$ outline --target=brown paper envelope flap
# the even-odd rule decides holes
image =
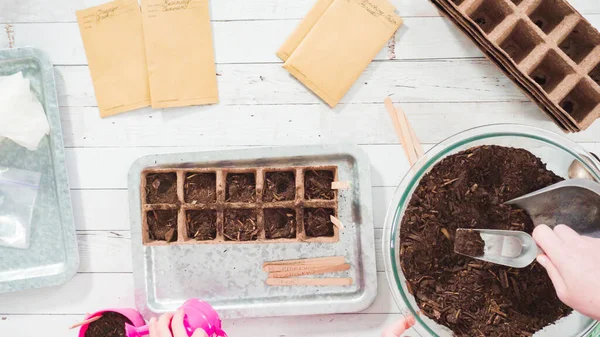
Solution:
[[[104,117],[150,105],[150,97],[142,28],[142,20],[138,4],[121,0],[82,10],[76,12],[80,30],[89,65],[90,71],[101,116]]]
[[[396,14],[380,12],[377,6],[371,2],[354,0],[335,0],[284,64],[284,68],[313,91],[332,107],[336,105],[376,55],[384,46],[400,25],[402,21]]]
[[[158,108],[218,103],[218,96],[215,61],[208,0],[142,0],[142,10],[151,95],[153,108]]]
[[[333,3],[333,0],[317,0],[317,1],[306,16],[305,16],[292,33],[276,53],[276,54],[281,60],[285,62],[305,37],[312,28],[325,12],[329,6]]]

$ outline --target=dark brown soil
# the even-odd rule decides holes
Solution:
[[[256,240],[259,230],[257,224],[257,217],[256,210],[252,209],[233,209],[224,211],[224,235],[226,241],[251,241]]]
[[[458,253],[474,257],[479,257],[484,255],[485,242],[483,240],[479,232],[471,230],[457,230],[455,233],[454,251]]]
[[[305,209],[304,214],[304,222],[305,232],[307,236],[312,237],[332,237],[334,234],[334,226],[330,219],[330,216],[334,215],[334,210],[325,208],[316,208],[314,209]]]
[[[177,178],[175,173],[155,173],[146,175],[146,203],[151,204],[178,204],[179,202],[177,195]]]
[[[149,232],[149,236],[151,240],[158,240],[162,241],[173,242],[177,240],[177,224],[178,210],[154,210],[147,213],[147,220]]]
[[[84,337],[126,337],[125,330],[125,324],[133,324],[127,317],[115,312],[105,312],[100,319],[89,324],[86,332]]]
[[[244,173],[240,174],[227,174],[226,183],[226,201],[231,202],[254,202],[256,199],[256,185],[255,174],[251,173]]]
[[[188,234],[188,238],[195,239],[199,241],[214,240],[216,237],[217,232],[216,223],[216,217],[217,219],[216,211],[212,210],[203,210],[199,211],[188,211],[186,214],[186,222]]]
[[[318,199],[322,199],[329,200],[334,199],[335,195],[334,189],[332,191],[331,185],[334,180],[334,172],[327,170],[310,170],[305,173],[305,198],[311,200]]]
[[[557,182],[563,179],[546,169],[545,164],[526,150],[484,145],[448,157],[434,167],[419,183],[402,220],[400,257],[402,269],[407,279],[407,286],[424,314],[435,321],[449,327],[458,337],[489,336],[529,336],[573,311],[560,302],[545,269],[535,262],[529,267],[517,269],[486,263],[453,252],[456,228],[481,228],[519,230],[531,233],[534,226],[531,220],[524,211],[501,203]]]
[[[185,178],[184,187],[185,202],[194,204],[199,203],[216,203],[216,173],[187,173]]]
[[[296,238],[296,211],[292,209],[264,209],[264,216],[266,239],[291,238]]]
[[[295,178],[295,173],[292,171],[288,172],[267,172],[265,175],[265,183],[263,195],[263,201],[267,202],[271,202],[295,200],[296,191]]]

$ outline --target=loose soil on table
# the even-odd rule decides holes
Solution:
[[[186,221],[188,236],[188,238],[193,239],[200,241],[213,240],[215,239],[217,234],[216,221],[217,216],[216,211],[212,210],[202,210],[200,211],[188,211],[186,215]]]
[[[267,172],[265,175],[265,185],[263,195],[263,201],[268,202],[273,202],[295,200],[296,192],[295,177],[295,173],[290,171],[291,172]]]
[[[147,212],[147,221],[150,240],[158,240],[162,241],[173,242],[177,240],[177,222],[178,214],[177,210],[155,210]]]
[[[257,217],[256,210],[252,209],[233,209],[224,211],[224,235],[226,241],[251,241],[256,240],[259,230],[257,224]]]
[[[409,204],[401,224],[400,238],[401,242],[400,256],[402,269],[407,279],[407,286],[424,314],[435,321],[448,327],[459,337],[488,336],[529,336],[573,311],[560,302],[545,269],[535,262],[526,268],[516,269],[487,263],[454,253],[455,232],[457,228],[482,228],[512,230],[519,230],[532,233],[534,225],[525,211],[501,203],[563,180],[548,169],[537,157],[525,150],[493,146],[483,146],[470,149],[448,157],[433,167],[431,171],[421,179]]]
[[[178,204],[179,202],[177,194],[177,178],[175,173],[155,173],[146,175],[146,203],[151,204]]]
[[[335,195],[334,189],[332,191],[331,185],[334,180],[334,172],[327,170],[310,170],[305,172],[305,198],[309,200],[319,199],[323,199],[328,200],[334,199]]]
[[[264,209],[264,216],[266,239],[291,238],[296,238],[296,211],[292,209]]]
[[[216,173],[188,173],[185,178],[184,187],[185,202],[193,204],[200,203],[216,203]]]
[[[455,233],[454,247],[454,251],[458,253],[470,256],[477,257],[483,256],[484,254],[485,243],[481,236],[479,232],[471,230],[457,230]]]
[[[334,210],[325,208],[318,208],[314,209],[305,209],[304,214],[304,222],[305,232],[308,237],[332,237],[334,234],[334,226],[330,219],[330,216],[334,215]]]
[[[133,324],[127,317],[115,312],[105,312],[100,319],[89,324],[86,332],[84,337],[126,337],[125,328],[125,324]]]
[[[255,175],[252,173],[244,173],[240,174],[227,174],[226,183],[226,201],[231,202],[254,202],[256,199],[256,184]]]

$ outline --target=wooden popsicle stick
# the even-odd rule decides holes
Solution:
[[[330,220],[339,230],[343,230],[344,228],[344,226],[341,221],[332,215],[330,216]]]
[[[326,257],[310,258],[290,260],[274,261],[264,263],[263,266],[272,265],[287,265],[308,264],[329,264],[327,265],[336,264],[342,264],[346,261],[344,256],[332,256],[330,257]]]
[[[271,286],[348,286],[353,284],[353,278],[268,278],[266,281],[267,284]]]
[[[350,269],[350,264],[341,264],[343,265],[331,266],[319,267],[300,270],[287,271],[275,272],[269,274],[267,278],[287,278],[291,277],[321,274],[338,272],[348,270]]]
[[[402,110],[398,111],[389,97],[385,97],[384,102],[385,106],[391,118],[396,132],[399,139],[402,144],[404,151],[411,166],[418,160],[417,155],[414,150],[414,146],[410,132],[405,122],[405,119],[398,116],[399,113],[404,114]]]
[[[409,129],[410,135],[412,139],[415,152],[417,156],[417,160],[423,157],[425,153],[421,144],[418,139],[414,130],[412,127],[412,125],[408,122],[407,117],[404,113],[405,122]]]
[[[331,189],[343,190],[351,188],[350,187],[350,183],[347,181],[334,181],[333,183],[332,181]]]
[[[99,315],[86,320],[82,321],[71,326],[69,329],[73,329],[84,325],[87,324],[94,322],[98,320],[103,316]]]
[[[266,272],[270,273],[275,272],[294,271],[312,269],[316,268],[329,267],[333,265],[331,264],[312,264],[304,265],[300,264],[298,265],[271,265],[263,266],[263,270]]]

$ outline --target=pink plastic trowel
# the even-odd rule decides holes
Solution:
[[[193,336],[192,335],[196,329],[203,329],[209,337],[227,337],[227,334],[222,330],[220,317],[217,312],[213,309],[211,305],[198,299],[188,299],[179,309],[184,310],[184,326],[187,332],[188,336]],[[140,327],[136,327],[131,325],[126,325],[126,333],[127,337],[141,337],[149,334],[149,326],[145,325]]]

